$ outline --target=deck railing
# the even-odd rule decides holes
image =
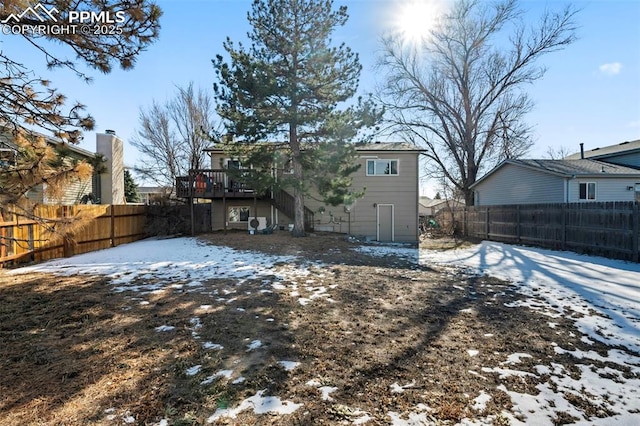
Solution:
[[[176,196],[180,198],[206,198],[210,199],[231,198],[252,198],[256,195],[260,198],[268,198],[273,205],[284,214],[290,218],[294,218],[294,198],[291,194],[284,190],[270,191],[266,194],[254,194],[254,190],[247,185],[234,179],[223,169],[200,169],[191,171],[190,176],[176,177]],[[305,206],[304,211],[304,217],[305,229],[312,232],[314,225],[314,212]],[[246,173],[252,173],[249,169]]]
[[[247,185],[234,179],[227,174],[226,170],[212,169],[201,169],[193,171],[189,176],[176,177],[176,196],[180,198],[221,198],[225,197],[240,198],[250,198],[254,197],[254,191]]]

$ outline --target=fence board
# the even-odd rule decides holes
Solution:
[[[45,220],[40,223],[12,213],[10,208],[0,208],[0,268],[6,263],[22,263],[32,261],[41,261],[99,250],[142,239],[146,236],[145,229],[147,221],[147,206],[133,205],[93,205],[51,206],[37,206],[35,215]],[[82,227],[65,233],[53,233],[47,228],[57,225],[61,225],[71,220],[84,222]]]
[[[638,213],[638,204],[634,202],[606,202],[600,203],[540,204],[491,206],[477,206],[454,209],[452,213],[453,219],[457,224],[455,229],[462,229],[466,236],[510,243],[514,242],[554,249],[566,249],[582,253],[626,260],[638,261],[639,256],[638,252],[640,227]]]

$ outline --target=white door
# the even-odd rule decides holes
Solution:
[[[377,241],[386,242],[390,242],[394,241],[394,204],[377,204]]]

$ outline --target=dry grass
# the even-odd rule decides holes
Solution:
[[[0,396],[0,424],[8,426],[29,425],[90,425],[153,424],[165,418],[173,425],[203,425],[217,408],[233,407],[259,390],[305,405],[290,416],[257,415],[248,410],[227,423],[242,425],[285,425],[336,424],[356,418],[353,413],[360,409],[371,416],[370,425],[388,424],[390,411],[406,415],[420,403],[431,407],[430,417],[441,424],[452,424],[465,417],[498,415],[511,407],[509,398],[496,388],[501,382],[496,373],[470,374],[486,365],[498,365],[511,352],[527,352],[533,357],[524,359],[517,369],[531,372],[540,361],[567,364],[571,361],[555,354],[548,341],[581,347],[580,335],[569,320],[558,319],[556,328],[540,327],[548,319],[538,312],[504,307],[504,303],[521,298],[507,282],[424,268],[395,257],[375,258],[351,250],[353,244],[340,237],[331,235],[294,239],[283,233],[274,235],[216,234],[205,237],[214,243],[278,254],[296,254],[304,259],[324,261],[324,266],[310,271],[315,286],[331,286],[330,301],[322,297],[303,307],[290,293],[273,291],[262,279],[241,281],[211,278],[204,283],[206,291],[169,290],[155,294],[114,293],[107,280],[99,277],[60,277],[38,274],[11,276],[0,273]],[[201,382],[217,372],[229,369],[246,380],[239,384],[219,378],[205,385]],[[330,400],[321,400],[318,389],[306,383],[312,379],[337,388]],[[475,413],[472,400],[482,391],[493,395],[483,413]],[[233,292],[234,303],[212,303],[212,290]],[[301,362],[295,370],[285,371],[278,363],[281,359]],[[535,391],[534,382],[506,384],[521,391]],[[257,338],[265,344],[259,350],[247,352],[247,344]],[[205,340],[224,345],[221,352],[202,347]],[[169,332],[155,331],[162,324],[176,327]],[[188,367],[202,366],[196,375],[187,375]],[[391,393],[394,384],[406,387],[402,393]],[[472,347],[481,353],[471,358],[466,351]],[[299,289],[303,297],[311,291],[301,285]],[[560,423],[568,417],[559,413],[556,421]]]

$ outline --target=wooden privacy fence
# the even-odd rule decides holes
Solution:
[[[136,205],[75,205],[71,206],[37,206],[35,216],[43,220],[32,220],[16,214],[11,208],[0,208],[0,267],[7,263],[21,263],[33,261],[41,261],[99,250],[142,239],[146,236],[147,207]],[[67,232],[53,234],[50,229],[70,223],[73,217],[81,227],[71,226]]]
[[[466,236],[496,241],[521,244],[570,251],[638,262],[639,223],[638,202],[602,202],[600,203],[573,203],[485,206],[478,206],[454,209],[453,216],[456,230]]]

